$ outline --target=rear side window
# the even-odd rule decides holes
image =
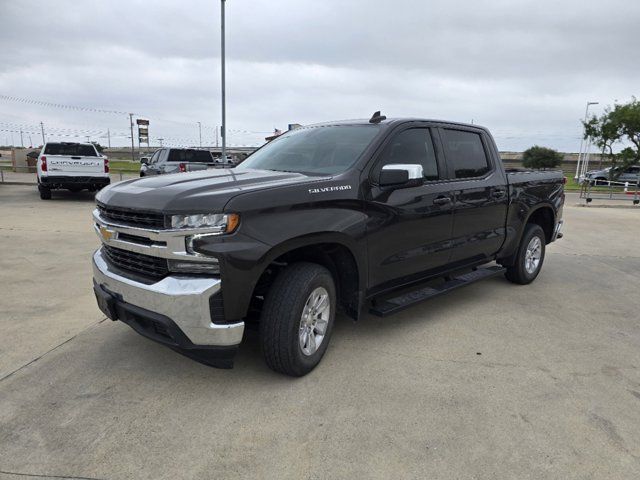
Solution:
[[[447,163],[452,166],[455,178],[469,178],[482,176],[490,171],[489,163],[482,142],[480,134],[472,132],[448,129],[443,129],[443,140]]]
[[[213,158],[210,152],[205,150],[185,150],[171,149],[168,160],[170,162],[193,163],[213,163]]]
[[[95,148],[91,145],[68,143],[47,143],[44,154],[52,155],[75,156],[98,156]]]
[[[428,128],[412,128],[401,132],[394,136],[391,141],[385,148],[381,156],[382,160],[375,169],[374,174],[374,178],[378,178],[379,173],[383,166],[391,164],[420,164],[423,168],[423,173],[425,180],[438,180],[439,176],[437,162],[432,137]]]

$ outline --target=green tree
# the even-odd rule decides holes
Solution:
[[[562,162],[563,158],[562,154],[550,148],[538,146],[533,146],[525,151],[523,154],[523,166],[526,168],[533,168],[537,169],[546,168],[555,168]]]
[[[612,107],[607,107],[600,117],[593,116],[587,122],[583,122],[585,129],[585,139],[591,137],[595,144],[600,147],[603,155],[607,157],[613,167],[619,166],[621,168],[612,168],[611,172],[620,173],[630,165],[640,163],[640,102],[633,96],[631,101],[625,104],[616,104]],[[617,144],[627,145],[620,152],[615,153],[613,147]]]

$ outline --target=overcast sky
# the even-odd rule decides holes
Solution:
[[[501,150],[523,150],[536,143],[565,151],[577,151],[580,143],[580,123],[587,99],[601,103],[592,110],[599,114],[603,106],[640,95],[640,2],[627,0],[578,1],[334,0],[227,0],[227,104],[228,142],[233,145],[259,144],[268,132],[289,124],[367,117],[377,109],[390,117],[411,116],[480,123],[492,129]],[[152,143],[162,136],[167,144],[198,145],[198,121],[203,122],[203,144],[213,143],[213,125],[220,125],[220,1],[130,0],[89,1],[55,0],[0,0],[0,96],[132,113],[151,120]],[[128,118],[125,114],[92,112],[0,98],[0,143],[20,144],[19,130],[23,128],[25,144],[40,142],[38,122],[43,121],[49,140],[86,134],[106,145],[105,131],[110,128],[113,146],[127,144]]]

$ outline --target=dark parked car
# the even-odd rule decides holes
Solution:
[[[357,320],[365,310],[377,315],[387,315],[444,292],[502,273],[513,283],[528,284],[539,275],[545,256],[545,246],[561,236],[565,178],[560,171],[505,171],[490,131],[476,125],[417,119],[389,119],[376,114],[371,120],[329,123],[294,129],[263,146],[235,168],[121,182],[99,192],[93,218],[103,245],[93,256],[94,287],[100,308],[109,318],[121,320],[143,335],[213,366],[230,367],[247,322],[258,325],[264,359],[273,370],[296,376],[306,374],[319,363],[327,348],[338,309]]]

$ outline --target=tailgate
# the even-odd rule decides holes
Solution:
[[[191,162],[185,164],[186,168],[186,171],[196,171],[205,170],[209,168],[212,164],[203,163]]]
[[[101,157],[77,156],[46,155],[47,160],[48,172],[53,175],[60,175],[69,174],[86,176],[104,174],[104,159]]]

